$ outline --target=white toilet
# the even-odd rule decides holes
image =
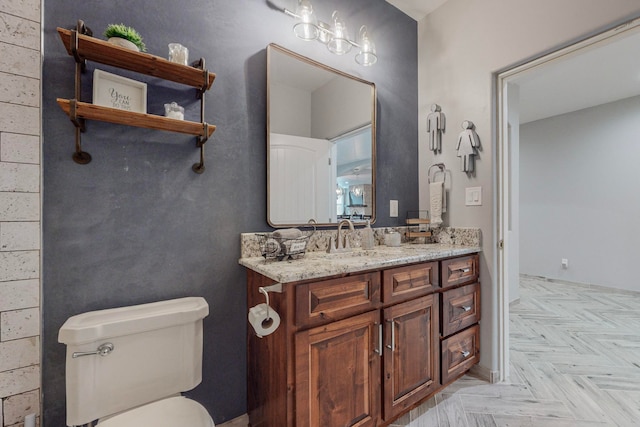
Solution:
[[[69,318],[60,329],[58,340],[67,345],[66,368],[66,392],[67,426],[76,426],[99,420],[97,427],[138,427],[142,426],[165,427],[215,427],[212,418],[201,404],[180,395],[198,385],[202,380],[203,319],[209,311],[206,301],[198,296],[85,313]]]

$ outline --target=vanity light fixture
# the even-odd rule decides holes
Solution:
[[[299,20],[293,27],[294,34],[299,38],[306,41],[316,40],[326,45],[329,51],[337,55],[343,55],[349,53],[354,46],[360,50],[355,57],[357,63],[364,66],[371,66],[377,62],[377,56],[375,46],[369,35],[365,25],[361,26],[359,33],[359,37],[357,42],[349,38],[345,22],[340,17],[338,11],[332,12],[332,25],[317,20],[312,7],[310,0],[298,0],[295,13],[285,8],[283,10],[284,13]]]

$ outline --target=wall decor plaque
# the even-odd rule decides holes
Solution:
[[[93,104],[112,108],[146,114],[147,100],[147,84],[145,83],[106,72],[95,68],[93,83]]]

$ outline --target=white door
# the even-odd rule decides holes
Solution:
[[[269,219],[271,224],[296,224],[305,223],[312,218],[319,222],[336,222],[335,177],[335,162],[331,162],[332,148],[333,144],[326,140],[271,133],[270,140],[269,190],[270,194]]]

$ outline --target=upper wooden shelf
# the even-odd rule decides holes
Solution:
[[[179,120],[156,115],[146,114],[122,110],[81,102],[76,102],[76,114],[77,118],[102,121],[112,123],[152,129],[162,130],[198,136],[205,136],[205,128],[204,123]],[[71,116],[71,100],[58,98],[57,101],[59,105],[66,114]],[[208,134],[206,138],[210,137],[217,127],[214,125],[208,125]]]
[[[215,78],[215,74],[201,69],[171,62],[164,58],[149,54],[126,49],[96,38],[78,33],[78,47],[77,51],[80,58],[152,76],[206,90],[210,88]],[[71,30],[58,27],[57,30],[64,45],[69,55],[73,55],[71,43]]]

